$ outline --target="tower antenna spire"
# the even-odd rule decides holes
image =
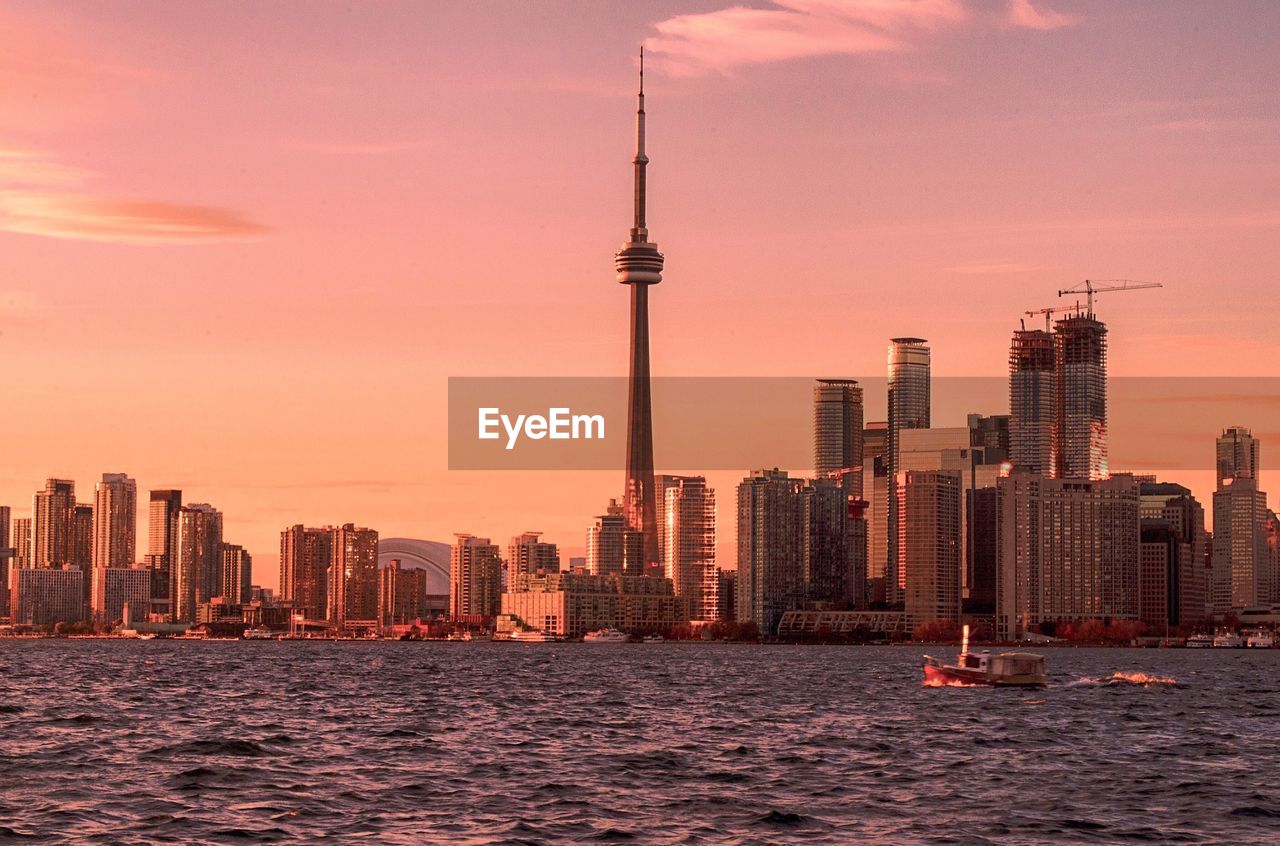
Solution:
[[[643,242],[648,241],[646,219],[646,168],[648,161],[645,149],[644,64],[643,43],[640,49],[639,83],[636,134],[636,153],[633,161],[635,170],[634,203],[634,217],[631,238],[632,242]]]

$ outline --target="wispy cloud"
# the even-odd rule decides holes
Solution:
[[[1008,274],[1032,272],[1050,269],[1043,265],[1012,262],[997,262],[995,263],[980,263],[950,266],[945,268],[945,272],[965,274]]]
[[[65,165],[48,156],[35,151],[0,147],[0,231],[67,239],[133,244],[198,243],[214,240],[254,238],[269,230],[232,210],[210,206],[182,204],[156,200],[104,197],[84,190],[94,175],[89,171]]]
[[[1012,26],[1022,28],[1045,31],[1073,25],[1079,22],[1079,17],[1054,11],[1042,5],[1038,8],[1028,0],[1009,0],[1006,22]]]
[[[896,52],[908,49],[918,41],[939,30],[961,24],[976,16],[964,0],[776,0],[767,8],[730,7],[710,12],[675,16],[654,24],[659,34],[644,41],[647,50],[656,55],[662,69],[676,76],[710,72],[727,73],[739,66],[826,55]],[[1043,30],[1073,24],[1077,19],[1031,5],[1029,0],[1011,0],[1002,20],[1010,26]]]

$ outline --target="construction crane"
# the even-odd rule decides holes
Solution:
[[[1051,327],[1051,319],[1053,314],[1061,312],[1073,311],[1080,312],[1080,304],[1078,300],[1073,306],[1057,306],[1028,311],[1024,312],[1027,317],[1034,317],[1038,315],[1044,315],[1045,323],[1045,331],[1050,331]],[[1022,327],[1025,329],[1025,320]]]
[[[1163,288],[1162,283],[1151,283],[1134,280],[1118,279],[1092,280],[1086,279],[1083,283],[1071,289],[1059,290],[1058,295],[1079,294],[1083,293],[1087,295],[1087,314],[1090,319],[1094,318],[1093,298],[1096,293],[1125,291],[1155,288]]]

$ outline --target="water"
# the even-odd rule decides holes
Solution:
[[[1052,685],[1039,691],[923,687],[917,648],[659,645],[50,641],[0,641],[0,841],[142,843],[156,840],[420,843],[851,843],[1276,843],[1280,825],[1280,651],[1170,650],[1046,650]]]

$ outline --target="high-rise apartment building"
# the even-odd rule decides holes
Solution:
[[[739,622],[756,624],[763,633],[773,633],[785,611],[797,609],[805,602],[806,594],[801,559],[803,548],[803,517],[799,493],[805,480],[789,478],[786,472],[776,469],[754,471],[738,485],[737,525],[738,560],[736,614]]]
[[[1268,604],[1272,593],[1272,575],[1266,529],[1268,511],[1266,493],[1259,490],[1257,479],[1245,476],[1223,478],[1213,496],[1212,577],[1212,605],[1215,613],[1226,613],[1239,608]]]
[[[171,570],[170,607],[173,618],[176,622],[196,623],[198,606],[207,603],[221,594],[222,538],[222,514],[208,504],[198,503],[180,508],[177,515]]]
[[[171,591],[173,563],[176,557],[178,517],[182,504],[182,491],[167,489],[150,491],[148,511],[148,554],[146,558],[147,565],[152,571],[152,599],[169,599]]]
[[[76,512],[75,489],[73,480],[47,479],[44,490],[36,492],[33,501],[31,566],[39,568],[56,568],[76,564]]]
[[[221,553],[221,586],[220,595],[229,605],[242,605],[249,604],[252,584],[252,560],[250,555],[242,546],[223,542]]]
[[[16,553],[11,546],[11,533],[10,506],[0,506],[0,617],[8,617],[10,608],[9,599],[9,573],[16,565]]]
[[[1055,360],[1058,394],[1054,468],[1058,477],[1098,480],[1109,476],[1107,413],[1107,327],[1091,315],[1080,313],[1055,322]]]
[[[816,478],[834,477],[849,494],[858,497],[863,497],[864,420],[862,389],[854,379],[819,379],[813,388],[814,458],[814,473]]]
[[[151,601],[151,571],[144,567],[126,567],[122,568],[95,566],[92,570],[92,581],[90,607],[92,618],[97,622],[106,624],[129,623],[146,620]]]
[[[557,544],[541,541],[541,532],[525,532],[520,535],[512,537],[508,545],[508,554],[505,564],[506,584],[512,584],[515,575],[523,573],[556,572],[560,571],[560,556]]]
[[[15,569],[11,575],[11,616],[14,624],[45,626],[62,622],[76,622],[83,619],[85,590],[83,586],[85,574],[80,570],[69,566],[59,567],[34,567]]]
[[[1138,482],[1130,475],[1120,474],[1104,480],[1053,479],[1031,474],[1015,474],[998,480],[1000,569],[997,587],[997,627],[999,637],[1018,638],[1036,623],[1091,619],[1136,619],[1138,612],[1138,581],[1140,542],[1140,502]]]
[[[466,534],[456,534],[457,540],[451,551],[450,568],[450,597],[449,612],[452,617],[492,617],[500,612],[502,593],[502,562],[499,547],[490,543],[489,539]]]
[[[885,571],[888,553],[887,529],[888,489],[888,423],[884,421],[870,422],[864,429],[863,474],[864,498],[867,503],[864,513],[866,522],[867,548],[867,602],[875,606],[882,606],[886,601]]]
[[[904,611],[915,624],[936,620],[959,621],[962,599],[962,518],[961,471],[904,470],[898,487],[900,503],[899,547],[901,554],[900,568],[905,575]]]
[[[1141,619],[1159,627],[1161,619],[1174,626],[1199,623],[1204,617],[1209,584],[1205,563],[1208,545],[1203,507],[1186,486],[1152,480],[1140,483],[1140,511],[1144,533],[1143,544],[1154,543],[1163,547],[1144,550],[1144,566],[1149,579],[1143,589],[1146,605],[1140,611]],[[1161,612],[1153,603],[1160,589],[1153,581],[1157,556],[1169,569],[1163,580],[1170,605]],[[1146,614],[1158,614],[1159,619],[1154,622],[1144,615],[1144,608]],[[1166,527],[1173,537],[1166,537],[1166,532],[1158,527]]]
[[[333,554],[333,528],[308,528],[298,523],[281,532],[279,595],[281,601],[292,603],[296,613],[303,614],[307,620],[321,621],[328,616],[328,576]]]
[[[379,625],[383,628],[400,625],[407,625],[419,620],[426,620],[430,615],[427,603],[427,571],[414,567],[404,567],[399,559],[393,559],[379,573],[378,610]]]
[[[683,605],[688,619],[697,622],[711,622],[717,619],[719,600],[719,571],[716,565],[716,511],[714,490],[707,486],[705,477],[676,477],[665,486],[665,497],[662,512],[664,526],[665,576],[672,581],[675,593]]]
[[[1014,333],[1009,359],[1010,375],[1010,461],[1016,471],[1057,477],[1055,441],[1058,395],[1055,344],[1052,332],[1041,330],[1019,330]]]
[[[1241,478],[1258,479],[1260,470],[1260,452],[1259,441],[1253,437],[1250,430],[1244,427],[1227,427],[1216,442],[1216,456],[1217,480],[1221,482],[1228,479]]]
[[[93,510],[93,521],[92,564],[96,567],[126,569],[132,567],[136,560],[137,488],[135,481],[123,473],[105,473],[95,487]]]
[[[12,523],[11,543],[14,550],[14,557],[13,564],[15,568],[24,568],[33,566],[33,518],[13,518]]]
[[[898,511],[900,500],[898,493],[901,431],[912,429],[928,429],[931,423],[931,352],[924,338],[894,338],[888,347],[888,368],[887,501],[885,585],[886,601],[896,605],[904,601],[905,581],[900,566],[900,556],[898,551],[899,527]]]
[[[333,530],[331,565],[328,580],[329,621],[340,628],[358,621],[362,623],[376,620],[378,616],[378,531],[349,524],[345,524]]]
[[[612,499],[605,514],[597,516],[588,530],[586,544],[586,564],[588,572],[595,575],[630,575],[639,576],[645,574],[645,547],[642,533],[634,529],[629,522],[624,508]]]
[[[1171,524],[1159,519],[1143,518],[1141,522],[1141,546],[1140,550],[1138,619],[1158,631],[1182,624],[1183,601],[1195,598],[1203,606],[1203,595],[1189,596],[1186,580],[1196,569],[1191,546]],[[1200,619],[1198,613],[1193,619]]]
[[[805,590],[803,604],[808,607],[847,609],[854,606],[861,591],[858,582],[866,579],[860,550],[855,545],[864,535],[856,534],[851,526],[850,499],[858,503],[856,496],[847,492],[837,478],[825,477],[806,481],[798,491],[801,528],[800,578]]]

